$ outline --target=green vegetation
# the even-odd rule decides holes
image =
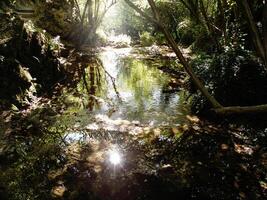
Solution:
[[[49,199],[80,200],[108,200],[207,199],[246,200],[267,199],[267,125],[267,1],[259,0],[5,0],[0,3],[0,200],[45,200]]]
[[[150,34],[149,32],[143,32],[140,36],[140,42],[142,46],[150,46],[154,44],[155,40]]]

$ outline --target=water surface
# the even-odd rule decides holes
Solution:
[[[76,121],[79,122],[76,126],[89,124],[92,129],[97,129],[100,127],[89,122],[102,120],[110,123],[113,119],[114,123],[119,123],[118,120],[123,120],[135,124],[155,126],[162,125],[173,125],[182,124],[187,121],[186,116],[189,112],[186,102],[186,95],[184,91],[179,91],[179,88],[173,88],[171,84],[175,80],[157,68],[160,65],[172,64],[167,60],[159,62],[159,60],[145,59],[136,58],[136,55],[131,52],[135,51],[131,48],[116,49],[106,48],[98,56],[96,65],[89,64],[84,70],[83,78],[78,84],[76,90],[66,93],[64,100],[68,106],[68,112],[75,113],[76,117],[73,117],[72,122]]]
[[[187,103],[186,92],[174,86],[176,79],[163,72],[157,68],[175,64],[173,60],[147,57],[132,48],[115,49],[106,48],[87,62],[77,63],[76,70],[73,77],[75,84],[69,87],[65,87],[60,94],[56,93],[54,97],[43,104],[41,99],[32,109],[18,113],[12,117],[6,115],[5,121],[11,123],[1,132],[1,145],[0,154],[3,158],[4,167],[0,168],[0,180],[4,183],[0,187],[6,188],[6,193],[13,199],[50,199],[51,197],[69,199],[104,199],[108,196],[112,199],[146,199],[144,190],[136,191],[136,185],[141,185],[147,180],[146,176],[153,176],[151,184],[158,181],[156,177],[159,169],[168,167],[166,159],[160,155],[160,150],[166,144],[171,143],[173,138],[182,134],[182,130],[188,122],[189,105]],[[151,147],[152,142],[158,144],[158,148]],[[139,174],[144,174],[140,180]],[[168,186],[166,192],[173,186]],[[151,188],[156,195],[155,188]]]

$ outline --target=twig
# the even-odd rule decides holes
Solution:
[[[115,81],[116,80],[105,68],[102,64],[97,61],[100,66],[101,66],[104,71],[110,78],[111,79],[114,90],[119,100],[122,101],[122,100],[118,91],[117,90],[116,84]]]

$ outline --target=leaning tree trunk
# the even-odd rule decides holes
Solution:
[[[161,22],[159,16],[159,14],[156,8],[154,1],[150,0],[148,0],[149,3],[151,7],[152,11],[154,15],[154,19],[145,13],[129,0],[125,0],[126,3],[133,8],[142,16],[154,23],[159,27],[165,36],[169,44],[177,56],[181,63],[184,67],[185,70],[189,75],[196,86],[201,92],[208,100],[211,104],[213,108],[218,108],[222,107],[218,101],[211,95],[200,80],[195,74],[193,70],[189,64],[186,60],[181,51],[178,47],[172,35],[169,33]]]

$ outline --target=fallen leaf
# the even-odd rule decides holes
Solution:
[[[199,126],[195,125],[191,127],[193,128],[193,129],[197,131],[201,129]]]
[[[64,193],[66,190],[65,186],[63,185],[58,186],[53,187],[53,188],[51,192],[51,193],[54,198],[63,197]]]
[[[235,188],[239,188],[239,184],[236,182],[234,182],[234,186]]]
[[[245,145],[235,144],[234,147],[235,147],[235,151],[240,154],[245,154],[252,155],[254,151],[253,150],[251,147]]]
[[[154,128],[156,129],[153,129],[154,136],[156,136],[156,137],[160,135],[161,131],[159,128]]]
[[[190,122],[194,123],[198,123],[200,121],[198,117],[196,116],[194,116],[186,115],[186,117]]]
[[[179,134],[180,132],[178,128],[176,127],[172,127],[172,132],[175,134]]]
[[[187,131],[189,128],[187,124],[184,124],[182,127],[183,131]]]
[[[226,144],[221,144],[221,148],[222,150],[226,150],[230,147]]]
[[[240,197],[245,198],[246,196],[244,192],[240,192],[239,195]]]
[[[8,136],[12,133],[12,129],[9,128],[5,130],[5,135]]]

